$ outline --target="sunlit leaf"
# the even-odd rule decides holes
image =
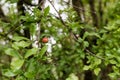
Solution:
[[[88,47],[89,45],[90,44],[86,41],[84,41],[84,47]]]
[[[96,59],[94,64],[97,65],[101,64],[102,60],[101,62],[101,59]]]
[[[5,53],[8,55],[19,58],[22,58],[22,56],[18,53],[19,52],[14,49],[10,48],[9,48],[5,50]]]
[[[25,80],[27,79],[23,76],[16,76],[18,77],[14,80]]]
[[[85,32],[84,37],[83,35],[83,39],[84,39],[89,36],[95,36],[99,38],[100,38],[99,34],[94,32]]]
[[[30,78],[34,78],[35,76],[34,72],[30,71],[32,72],[25,72],[24,75],[25,77]]]
[[[112,60],[114,59],[110,60],[109,60],[111,64],[117,64],[116,60]]]
[[[86,64],[83,68],[83,70],[89,70],[90,68],[90,66],[86,66]]]
[[[79,80],[77,76],[73,73],[72,72],[66,80]]]
[[[26,52],[24,57],[27,58],[31,56],[32,55],[36,54],[38,50],[37,48],[34,48],[30,49]]]
[[[101,69],[99,68],[95,68],[94,71],[95,75],[98,75]]]
[[[44,11],[44,15],[47,16],[48,12],[49,14],[50,8],[49,6],[45,8]]]
[[[3,69],[2,72],[3,75],[8,77],[12,77],[17,75],[19,73],[17,72],[12,71],[14,70],[8,69]]]
[[[40,51],[40,54],[38,54],[42,57],[45,53],[47,51],[48,47],[46,44]]]
[[[11,39],[16,41],[25,40],[30,40],[28,38],[20,36],[15,36]]]
[[[111,73],[107,75],[111,77],[111,78],[115,78],[116,77],[116,73]]]
[[[22,41],[18,41],[20,42],[15,42],[13,43],[15,48],[16,45],[16,47],[20,47],[24,48],[29,46],[31,43],[30,42]]]
[[[13,57],[12,59],[11,66],[12,70],[16,70],[20,69],[23,65],[24,64],[24,60],[22,59],[17,58]]]

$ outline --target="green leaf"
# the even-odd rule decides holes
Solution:
[[[95,75],[98,75],[101,69],[99,68],[95,68],[94,71]]]
[[[110,78],[115,78],[116,77],[116,73],[109,73],[108,76],[112,77]]]
[[[5,53],[8,55],[19,58],[22,58],[22,56],[18,53],[19,52],[14,49],[10,48],[9,48],[5,50]]]
[[[31,48],[33,49],[29,49],[26,53],[24,57],[27,58],[31,56],[32,55],[36,54],[38,50],[38,48]]]
[[[24,75],[25,77],[30,78],[34,78],[35,75],[34,72],[30,71],[32,72],[25,72]]]
[[[112,60],[114,59],[110,60],[109,60],[111,64],[117,64],[116,60]]]
[[[20,42],[15,42],[13,43],[13,47],[20,47],[24,48],[29,46],[31,43],[30,42],[22,41],[18,41]]]
[[[95,59],[95,61],[94,65],[98,65],[102,63],[101,59]]]
[[[84,46],[85,48],[89,46],[89,45],[88,41],[84,41]]]
[[[89,70],[90,68],[90,66],[86,66],[86,64],[83,68],[83,70]]]
[[[19,1],[17,0],[6,0],[11,2],[9,3],[15,3]]]
[[[35,35],[36,31],[36,24],[31,24],[30,27],[30,33],[31,35]]]
[[[10,69],[3,69],[2,72],[3,75],[8,77],[12,77],[17,75],[18,73],[19,72],[15,72]]]
[[[14,80],[25,80],[27,79],[23,76],[16,76],[18,77]]]
[[[48,12],[49,14],[50,8],[49,6],[45,8],[44,11],[44,15],[47,16]]]
[[[24,73],[25,77],[30,78],[34,78],[38,69],[37,70],[37,66],[38,68],[37,63],[35,59],[30,59],[28,63],[26,72]]]
[[[91,32],[85,32],[84,37],[83,35],[83,39],[84,39],[89,36],[95,36],[99,38],[101,37],[97,34],[99,33]]]
[[[13,57],[15,58],[12,58],[11,67],[12,70],[16,70],[20,69],[23,65],[24,64],[24,60],[17,58]]]
[[[73,73],[72,72],[66,80],[79,80],[77,76]]]
[[[27,40],[28,42],[29,39],[25,37],[19,36],[15,36],[11,39],[17,41],[23,40]]]
[[[14,42],[12,45],[12,48],[16,49],[14,50],[19,50],[19,49],[18,45]]]
[[[79,37],[78,40],[81,44],[84,40],[83,39]]]
[[[46,44],[41,50],[40,53],[40,57],[42,57],[45,53],[47,51],[48,47]]]

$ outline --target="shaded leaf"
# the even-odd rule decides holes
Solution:
[[[30,59],[29,63],[28,63],[26,72],[24,73],[25,77],[30,78],[34,78],[35,74],[36,76],[37,68],[37,63],[35,59]]]
[[[32,71],[30,72],[25,72],[24,75],[25,77],[30,78],[34,78],[34,76],[35,76],[33,72]]]

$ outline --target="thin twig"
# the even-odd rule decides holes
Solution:
[[[69,27],[69,26],[65,24],[64,20],[62,19],[61,15],[55,7],[53,3],[51,2],[53,1],[48,0],[54,9],[57,13],[60,19],[60,20],[64,26]]]
[[[96,55],[87,49],[84,50],[89,53],[91,55],[102,60],[106,60],[104,58]]]
[[[72,34],[74,37],[76,41],[78,38],[71,30],[67,24],[66,26],[66,24],[62,18],[61,15],[55,7],[53,3],[51,2],[53,1],[48,0],[54,9],[57,13],[62,24],[67,28],[70,33],[72,33]]]

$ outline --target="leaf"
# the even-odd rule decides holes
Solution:
[[[95,68],[94,71],[95,75],[98,75],[101,69],[99,68]]]
[[[101,59],[95,59],[95,61],[94,65],[98,65],[102,63]]]
[[[19,50],[19,48],[17,44],[15,43],[13,43],[12,46],[12,48],[16,49],[14,50]]]
[[[116,60],[112,60],[114,59],[110,60],[109,60],[111,64],[117,64]]]
[[[24,75],[25,77],[30,78],[34,78],[35,74],[31,71],[32,72],[25,72]]]
[[[73,73],[72,72],[66,80],[79,80],[77,76]]]
[[[116,77],[116,73],[109,73],[108,76],[112,77],[110,78],[115,78]]]
[[[31,48],[33,49],[29,49],[26,53],[24,57],[27,58],[31,56],[32,55],[36,54],[38,49],[36,48]]]
[[[10,48],[9,48],[5,50],[5,53],[8,55],[19,58],[22,58],[22,56],[18,53],[19,52],[14,49]]]
[[[38,69],[37,70],[37,66],[38,68],[36,60],[34,59],[30,59],[28,63],[26,72],[24,73],[25,77],[30,78],[34,78],[34,77],[36,74]]]
[[[23,65],[24,64],[24,60],[17,58],[13,57],[15,58],[12,58],[11,67],[12,70],[16,70],[20,69]]]
[[[26,80],[25,76],[16,76],[18,77],[14,80]]]
[[[41,58],[45,53],[47,51],[48,47],[46,44],[41,50],[40,53]]]
[[[11,39],[16,41],[25,40],[30,40],[28,38],[19,36],[15,36]]]
[[[15,42],[13,43],[15,48],[16,45],[16,47],[20,47],[24,48],[29,46],[31,43],[30,42],[21,41],[19,42]]]
[[[31,35],[35,35],[36,31],[36,24],[31,24],[30,27],[30,33]]]
[[[85,32],[85,33],[83,37],[84,40],[87,36],[95,36],[99,38],[101,37],[97,34],[99,33],[91,32]]]
[[[86,64],[83,68],[83,70],[89,70],[90,68],[90,66],[86,66]]]
[[[12,77],[17,75],[19,73],[15,72],[14,72],[10,69],[3,69],[2,72],[3,75],[8,77]]]
[[[89,46],[89,45],[88,41],[84,41],[84,46],[85,48]]]
[[[18,2],[18,0],[5,0],[8,1],[13,4],[14,3]]]
[[[47,16],[48,12],[49,14],[50,8],[49,6],[45,8],[44,11],[44,15]]]

